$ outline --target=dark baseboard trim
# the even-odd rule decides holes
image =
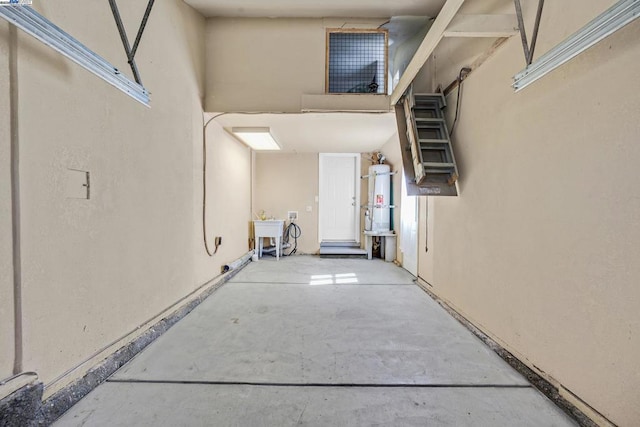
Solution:
[[[37,426],[37,421],[34,415],[38,413],[42,405],[43,385],[41,382],[35,382],[24,386],[14,392],[8,396],[0,400],[0,427],[19,426]]]
[[[598,427],[598,424],[590,418],[577,407],[560,395],[558,388],[534,371],[468,320],[432,291],[432,285],[420,278],[414,280],[418,286],[442,307],[453,317],[470,331],[497,354],[513,368],[526,378],[534,387],[542,393],[582,427]]]
[[[193,300],[153,325],[140,336],[104,359],[102,362],[92,368],[82,377],[68,385],[42,402],[40,410],[36,412],[36,423],[40,426],[49,426],[80,400],[98,386],[103,383],[116,371],[193,310],[207,298],[232,278],[248,264],[250,259],[236,269],[231,271],[208,289]]]

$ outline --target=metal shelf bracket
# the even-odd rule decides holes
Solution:
[[[544,0],[538,0],[538,7],[531,41],[531,45],[529,45],[526,33],[521,3],[520,0],[514,0],[519,30],[521,36],[525,59],[526,61],[526,65],[530,65],[532,63],[537,40],[541,17],[544,4]]]
[[[149,106],[149,92],[138,82],[133,82],[124,75],[114,66],[91,50],[26,4],[18,3],[0,5],[0,17],[9,22],[69,59],[146,106]]]
[[[124,47],[128,62],[130,66],[135,79],[138,84],[142,84],[141,78],[135,61],[135,55],[136,53],[154,3],[154,0],[149,0],[134,42],[133,46],[130,46],[129,40],[117,5],[116,0],[109,0],[109,3]]]

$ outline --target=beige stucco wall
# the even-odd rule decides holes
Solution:
[[[318,204],[317,199],[319,187],[319,162],[318,153],[256,153],[255,158],[254,200],[253,209],[256,213],[263,209],[268,216],[285,219],[288,211],[298,211],[299,219],[296,223],[301,227],[302,235],[298,242],[298,254],[302,253],[311,254],[317,253],[320,247],[318,239]],[[363,153],[361,159],[361,175],[367,174],[369,165],[369,153]],[[367,197],[367,180],[360,180],[361,204],[365,204]],[[364,211],[361,210],[361,222],[360,231],[364,226]],[[360,235],[361,247],[364,243],[364,236]],[[311,212],[306,211],[308,206],[312,208]]]
[[[316,197],[318,193],[318,170],[319,166],[317,153],[257,153],[255,157],[255,199],[253,210],[257,213],[263,209],[268,216],[273,216],[278,219],[287,219],[287,211],[298,211],[298,219],[296,223],[300,226],[302,234],[298,241],[297,253],[315,254],[319,249],[318,236],[318,215]],[[307,206],[311,206],[311,213],[306,210]]]
[[[194,212],[195,240],[195,274],[197,283],[203,283],[212,278],[212,272],[220,272],[222,266],[236,259],[241,255],[249,251],[249,231],[251,196],[251,152],[249,148],[232,137],[214,120],[207,125],[206,132],[207,172],[206,219],[207,239],[210,251],[215,251],[214,240],[216,236],[222,237],[222,244],[212,258],[205,251],[202,228],[202,140],[195,141],[194,150],[194,198],[196,208]]]
[[[20,101],[19,120],[21,166],[23,291],[25,370],[35,370],[46,383],[173,304],[207,280],[219,274],[221,266],[247,251],[246,224],[249,216],[250,174],[249,151],[229,138],[211,138],[209,196],[217,200],[209,212],[208,224],[211,234],[223,236],[223,245],[213,260],[203,255],[201,217],[202,120],[204,84],[204,45],[205,19],[180,0],[156,2],[136,57],[145,87],[152,93],[152,107],[148,109],[25,34],[20,33],[18,61]],[[62,0],[54,3],[33,2],[41,13],[129,74],[122,46],[107,3]],[[10,227],[10,197],[8,179],[7,97],[0,96],[0,234],[0,340],[0,377],[6,374],[12,362],[12,318]],[[67,199],[66,182],[69,168],[88,170],[91,174],[91,200]],[[127,30],[134,36],[147,1],[118,2]],[[6,25],[0,25],[0,69],[6,70]],[[0,94],[8,94],[8,80],[0,79]],[[222,178],[234,179],[234,187]],[[219,131],[210,126],[210,135]]]
[[[401,220],[402,198],[402,160],[400,148],[400,144],[397,133],[392,137],[382,146],[380,150],[386,157],[385,163],[391,166],[391,171],[397,173],[391,176],[391,185],[393,197],[392,203],[395,207],[391,212],[393,219],[393,229],[398,236],[396,240],[396,257],[399,262],[402,262],[402,251],[400,250],[401,242]]]
[[[9,25],[1,21],[0,26],[0,75],[4,76],[0,80],[0,237],[0,372],[0,379],[11,375],[13,363],[14,341],[13,284],[12,251],[12,230],[10,162],[10,97],[9,74]]]
[[[299,112],[301,108],[301,95],[306,94],[323,94],[325,89],[325,66],[326,28],[375,28],[384,23],[385,19],[281,19],[259,18],[213,18],[207,20],[206,38],[207,42],[207,56],[206,111],[242,111]]]
[[[512,77],[524,67],[520,40],[515,36],[465,82],[460,120],[453,140],[460,171],[460,198],[429,198],[429,219],[433,243],[428,254],[420,257],[420,275],[432,284],[436,292],[505,345],[619,425],[637,425],[640,420],[640,375],[637,362],[640,358],[640,287],[640,226],[637,166],[640,162],[640,96],[640,82],[636,77],[640,55],[640,21],[636,21],[516,95],[511,87]],[[611,5],[612,1],[574,1],[546,3],[537,51],[541,54]],[[440,83],[446,84],[456,76],[440,76]],[[527,13],[529,23],[533,11],[529,6]],[[425,217],[424,201],[420,213]]]

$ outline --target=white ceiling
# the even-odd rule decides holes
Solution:
[[[272,134],[281,146],[284,152],[316,153],[325,152],[369,152],[380,149],[397,131],[395,114],[391,113],[374,114],[370,113],[313,113],[291,114],[250,114],[228,113],[214,119],[225,128],[238,127],[270,127]]]
[[[228,17],[301,17],[310,18],[333,17],[371,18],[382,18],[394,16],[436,16],[446,0],[183,0],[207,17],[219,16]]]

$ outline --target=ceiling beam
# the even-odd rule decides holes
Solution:
[[[398,102],[435,49],[443,37],[445,32],[453,19],[464,2],[464,0],[447,0],[421,44],[406,69],[392,93],[390,101],[392,106]]]
[[[510,37],[518,33],[518,26],[516,14],[502,14],[490,15],[482,14],[476,15],[460,14],[455,16],[442,36],[447,37],[484,37],[493,38]]]

